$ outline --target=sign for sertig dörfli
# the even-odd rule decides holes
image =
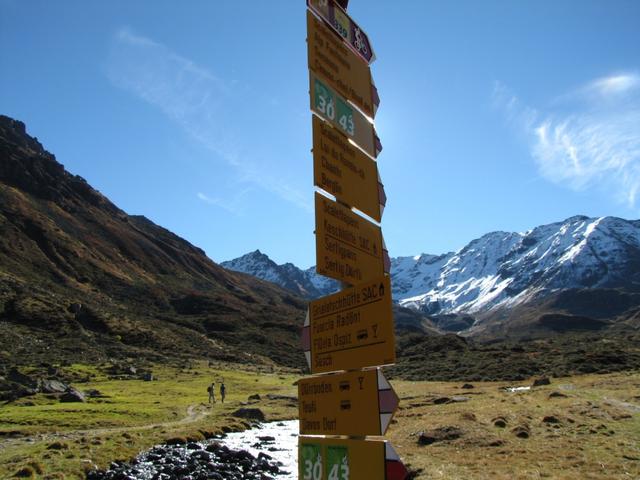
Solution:
[[[379,276],[388,272],[390,262],[383,241],[380,227],[358,215],[346,207],[316,192],[315,197],[316,231],[316,269],[318,273],[353,285]]]
[[[337,130],[317,116],[313,116],[313,147],[314,169],[314,184],[333,195],[340,201],[356,208],[380,223],[386,200],[386,196],[380,179],[376,162],[350,143],[347,138]]]

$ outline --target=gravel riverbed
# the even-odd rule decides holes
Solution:
[[[158,445],[142,453],[130,462],[113,462],[108,470],[97,470],[87,474],[87,480],[255,480],[292,480],[297,478],[297,442],[298,420],[266,423],[247,431],[230,433],[219,438],[202,442],[192,442],[180,445]]]

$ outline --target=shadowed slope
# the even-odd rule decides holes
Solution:
[[[127,215],[80,177],[69,174],[35,139],[27,135],[22,123],[0,115],[0,320],[0,361],[22,361],[65,359],[95,360],[113,356],[200,356],[301,366],[304,360],[298,344],[298,328],[304,315],[305,304],[298,298],[278,287],[246,275],[227,271],[208,259],[203,251],[144,217]]]

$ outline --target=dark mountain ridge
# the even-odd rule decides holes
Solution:
[[[273,363],[299,367],[305,362],[299,344],[298,328],[302,323],[306,306],[303,301],[282,288],[246,275],[225,270],[206,257],[202,250],[144,217],[128,215],[93,188],[80,176],[70,174],[36,139],[28,135],[23,123],[0,115],[0,345],[0,361],[104,360],[110,358],[146,356],[151,358],[196,356],[257,363]]]

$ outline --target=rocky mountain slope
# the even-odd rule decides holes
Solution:
[[[299,345],[298,327],[302,324],[306,306],[298,297],[270,283],[224,269],[207,258],[203,251],[144,217],[128,215],[78,176],[70,174],[38,141],[27,134],[23,123],[0,115],[0,362],[71,361],[98,361],[113,358],[145,356],[151,358],[198,356],[256,363],[274,363],[301,367],[305,361]]]
[[[278,265],[265,254],[257,250],[235,259],[223,262],[220,265],[229,270],[246,273],[261,279],[274,283],[295,293],[300,296],[312,299],[331,294],[339,290],[339,285],[337,281],[317,274],[314,267],[304,270],[300,269],[291,263]]]

